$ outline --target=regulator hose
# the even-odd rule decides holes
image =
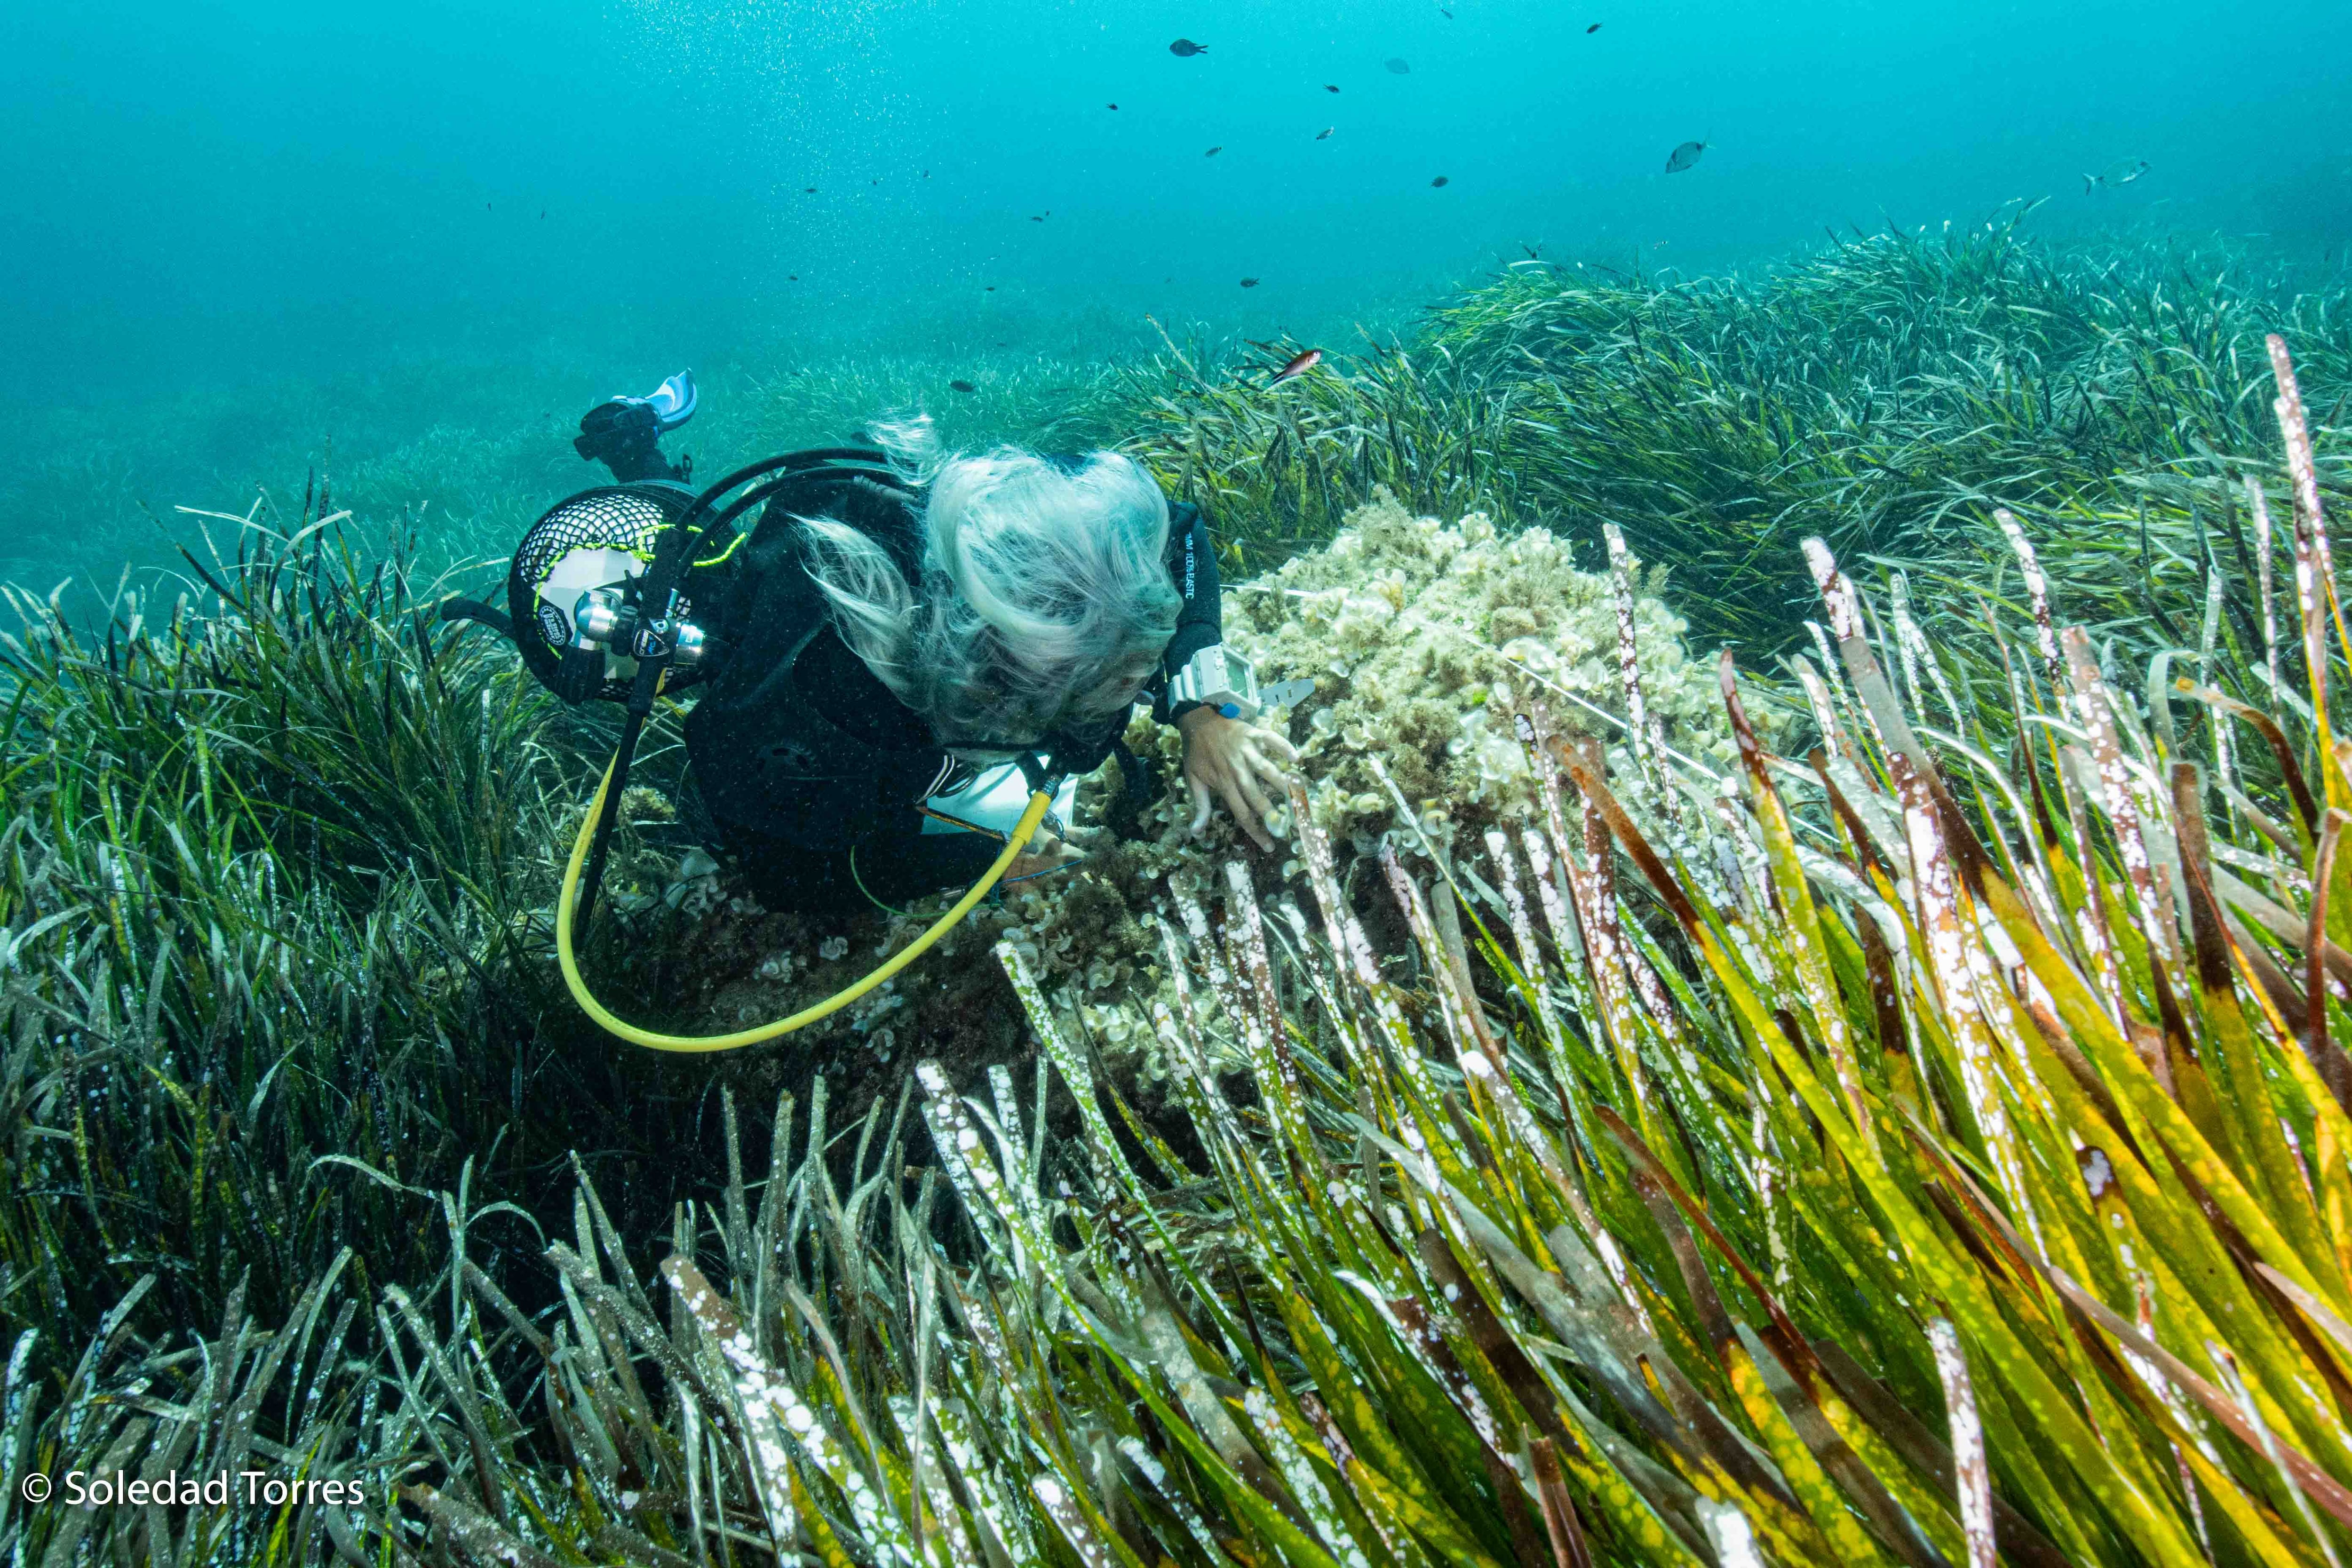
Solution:
[[[591,994],[580,971],[573,948],[573,910],[582,876],[619,759],[607,766],[570,855],[556,908],[556,947],[562,972],[572,997],[592,1020],[617,1037],[641,1047],[671,1053],[703,1054],[749,1047],[793,1032],[853,1003],[911,963],[967,914],[1004,874],[1051,808],[1053,797],[1049,790],[1034,790],[1025,810],[993,864],[962,898],[919,937],[857,982],[824,1001],[782,1019],[735,1033],[694,1037],[664,1035],[632,1025],[607,1011]]]

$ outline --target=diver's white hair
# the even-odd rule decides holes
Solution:
[[[1021,447],[1003,445],[980,454],[943,454],[929,418],[871,421],[864,432],[923,493],[920,584],[909,584],[886,549],[859,530],[834,519],[801,517],[807,571],[831,604],[834,622],[845,642],[904,703],[928,718],[942,745],[986,750],[988,742],[1030,745],[1057,727],[1083,733],[1112,722],[1157,665],[1174,632],[1181,599],[1162,562],[1171,517],[1160,488],[1133,458],[1097,450],[1070,471]]]

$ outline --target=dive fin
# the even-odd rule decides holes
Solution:
[[[643,404],[654,413],[658,431],[666,432],[681,426],[693,416],[697,404],[697,395],[692,374],[689,368],[666,379],[655,392],[643,398],[617,398],[614,401]]]

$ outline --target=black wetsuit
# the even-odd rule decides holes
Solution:
[[[746,558],[712,618],[733,652],[704,690],[685,727],[699,795],[723,846],[740,858],[755,896],[771,910],[866,907],[868,896],[887,904],[976,881],[1002,850],[1001,840],[978,833],[922,834],[919,804],[950,783],[961,768],[935,740],[927,721],[901,702],[846,645],[830,622],[829,605],[802,565],[801,531],[782,513],[766,516],[740,548]],[[1170,724],[1192,703],[1171,710],[1167,681],[1198,650],[1221,639],[1220,584],[1206,522],[1195,506],[1172,502],[1166,563],[1182,599],[1176,629],[1150,687],[1154,718]],[[910,583],[919,583],[920,515],[906,496],[865,478],[845,478],[823,511],[882,542]],[[1109,755],[1127,718],[1123,711],[1096,732],[1058,731],[1039,742],[1061,771],[1089,773]]]

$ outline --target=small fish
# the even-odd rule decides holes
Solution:
[[[818,187],[804,187],[803,194],[816,194]]]
[[[2095,187],[2119,188],[2137,180],[2148,171],[2150,165],[2147,160],[2128,160],[2114,165],[2099,174],[2084,174],[2085,195],[2090,195]]]
[[[1341,89],[1338,85],[1330,84],[1325,84],[1325,90],[1329,93],[1338,94]]]
[[[920,172],[922,178],[927,179],[930,177],[929,171],[926,169]]]
[[[1180,58],[1188,58],[1206,52],[1206,46],[1198,44],[1187,38],[1180,37],[1169,46],[1170,52]]]
[[[793,281],[795,282],[799,280],[797,275],[788,275],[788,281]]]
[[[1602,23],[1595,22],[1588,26],[1585,30],[1587,36],[1596,33],[1601,29]]]
[[[1041,223],[1045,221],[1045,216],[1032,215],[1028,221]]]
[[[1116,111],[1120,107],[1115,102],[1111,102],[1107,105],[1108,110]]]
[[[1254,277],[1245,277],[1240,280],[1240,287],[1246,289],[1257,287],[1260,279]]]
[[[1334,133],[1336,127],[1328,127],[1317,134],[1314,139],[1318,141],[1328,139]]]
[[[1305,374],[1321,362],[1323,355],[1319,349],[1310,348],[1288,360],[1268,384],[1268,389]]]
[[[1430,184],[1433,189],[1445,186],[1450,183],[1449,176],[1441,174],[1434,177]]]
[[[1693,141],[1677,145],[1671,153],[1664,172],[1668,174],[1685,171],[1696,163],[1707,145],[1706,142]]]
[[[1205,152],[1204,156],[1213,157],[1218,154],[1222,150],[1222,143],[1212,147]]]
[[[996,286],[984,286],[984,291],[991,292],[996,291]]]
[[[543,208],[540,216],[542,221],[546,219],[547,216],[547,211]]]
[[[1441,16],[1449,20],[1454,19],[1454,15],[1451,11],[1441,7],[1440,12]]]
[[[950,389],[961,394],[973,394],[977,389],[973,384],[966,380],[955,379],[949,383]]]
[[[1401,58],[1391,58],[1384,62],[1385,68],[1390,73],[1399,75],[1409,74],[1411,68],[1408,62]]]

